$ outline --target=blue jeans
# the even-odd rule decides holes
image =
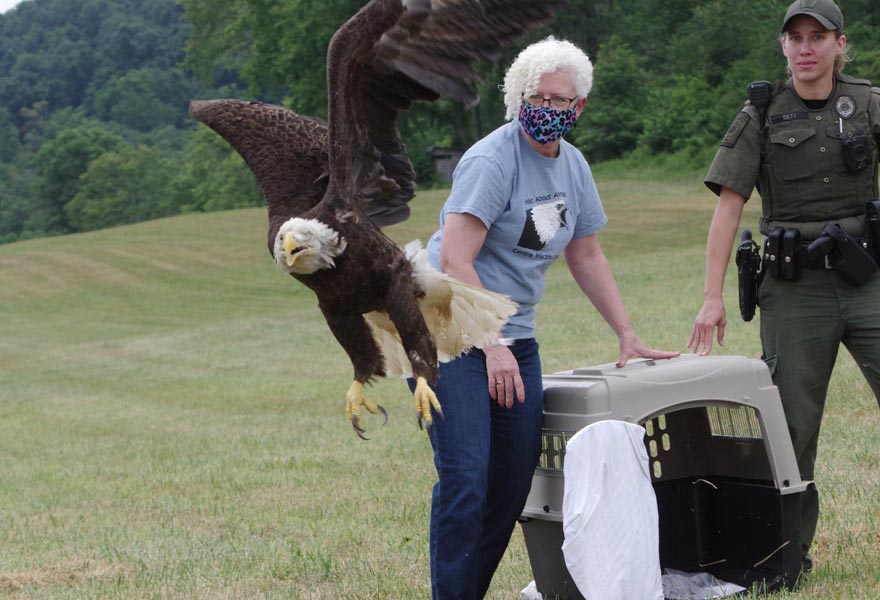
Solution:
[[[525,403],[514,402],[513,408],[501,407],[489,397],[485,356],[481,350],[474,350],[450,362],[441,365],[441,376],[434,388],[443,409],[445,420],[436,417],[429,432],[438,479],[433,489],[431,512],[430,550],[433,599],[483,599],[527,499],[540,450],[543,415],[543,388],[538,343],[533,339],[518,340],[510,347],[517,360],[526,391]]]

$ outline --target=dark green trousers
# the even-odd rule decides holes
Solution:
[[[843,281],[835,271],[820,270],[804,270],[800,281],[779,281],[767,276],[762,283],[759,295],[761,319],[761,336],[764,356],[780,394],[802,480],[813,480],[820,428],[829,381],[842,342],[855,359],[880,403],[880,270],[862,287],[855,287]],[[814,490],[804,494],[802,507],[801,540],[804,553],[810,548],[815,533],[819,512],[818,492]]]

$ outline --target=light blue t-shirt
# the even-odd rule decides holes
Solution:
[[[607,221],[588,163],[578,149],[562,139],[558,158],[548,158],[535,151],[522,134],[517,120],[500,127],[471,147],[463,156],[454,172],[452,190],[440,214],[440,229],[429,239],[428,250],[431,263],[439,269],[440,242],[447,214],[466,213],[479,218],[489,231],[475,262],[475,268],[485,288],[508,295],[519,304],[519,310],[508,322],[503,331],[505,337],[518,339],[535,337],[535,307],[544,295],[546,270],[562,254],[569,241],[595,233],[605,225]]]

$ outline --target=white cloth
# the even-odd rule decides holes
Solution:
[[[738,594],[747,589],[741,586],[719,580],[707,573],[688,573],[667,568],[662,576],[664,595],[669,600],[705,600],[725,597]]]
[[[577,588],[587,600],[663,600],[659,552],[659,520],[656,501],[649,473],[649,464],[644,442],[645,428],[625,422],[608,420],[595,423],[579,431],[567,444],[564,465],[563,531],[565,539],[562,547],[567,568]]]
[[[529,585],[520,592],[520,600],[544,600],[542,595],[537,589],[536,583],[534,580],[529,583]]]

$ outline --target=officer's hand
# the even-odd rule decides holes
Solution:
[[[687,343],[689,351],[696,354],[705,355],[710,353],[712,349],[712,340],[714,331],[717,326],[717,338],[719,346],[723,346],[723,341],[726,324],[726,313],[723,300],[719,298],[707,298],[704,303],[695,320],[691,335]]]

